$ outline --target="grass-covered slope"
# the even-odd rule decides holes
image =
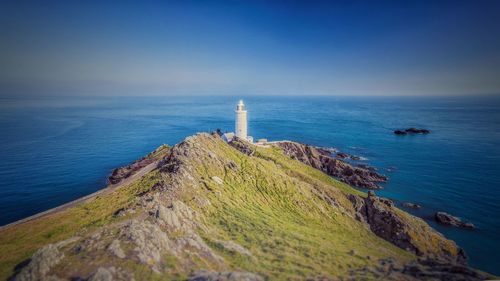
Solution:
[[[389,260],[392,266],[401,268],[416,258],[414,252],[403,249],[376,234],[368,223],[359,217],[360,208],[352,202],[370,202],[365,194],[324,174],[320,171],[285,156],[279,148],[252,147],[251,155],[245,154],[225,143],[217,136],[198,134],[175,146],[156,169],[137,181],[114,191],[61,212],[0,230],[0,274],[2,279],[14,274],[15,280],[33,280],[49,278],[103,280],[105,276],[126,280],[181,280],[193,277],[209,280],[215,276],[251,280],[298,280],[308,278],[379,278],[385,275],[388,279],[414,278],[399,271],[395,274],[370,270]],[[458,252],[456,245],[435,232],[422,221],[398,210],[383,208],[380,213],[368,215],[384,219],[384,211],[393,214],[409,227],[400,230],[416,241],[414,247],[423,249],[421,254],[441,255],[445,252],[451,260]],[[16,268],[14,267],[34,254],[31,259]]]
[[[223,252],[232,267],[238,268],[276,278],[280,278],[346,275],[350,269],[365,266],[381,258],[394,257],[403,260],[411,258],[409,254],[374,235],[363,225],[354,219],[346,209],[352,208],[343,192],[360,193],[348,186],[328,177],[308,166],[287,159],[275,148],[258,148],[254,157],[249,157],[226,145],[211,141],[208,149],[218,155],[223,155],[225,160],[233,161],[236,167],[232,169],[216,161],[202,161],[197,168],[198,174],[206,186],[205,197],[211,201],[210,206],[192,206],[205,215],[207,224],[212,226],[212,233],[207,238],[212,242],[218,240],[231,240],[250,250],[254,259],[244,257],[233,259],[231,253]],[[225,182],[221,185],[210,179],[214,176],[220,177]]]

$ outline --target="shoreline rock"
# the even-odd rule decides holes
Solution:
[[[360,168],[368,170],[375,172],[379,170],[375,167],[370,166],[365,164],[358,164],[357,167]]]
[[[362,168],[353,166],[340,159],[332,157],[330,152],[327,150],[295,142],[287,141],[277,142],[274,144],[283,149],[284,153],[290,157],[322,171],[329,175],[334,177],[350,185],[363,188],[372,189],[379,189],[383,188],[379,184],[388,180],[387,176],[377,173],[374,169],[370,169],[365,166]]]
[[[355,218],[359,221],[367,223],[371,231],[380,237],[403,249],[423,257],[427,256],[432,258],[460,264],[466,264],[467,257],[462,249],[457,246],[454,242],[447,239],[429,226],[421,219],[410,215],[395,207],[392,200],[385,198],[376,196],[374,191],[369,191],[366,198],[351,194],[347,197],[351,202],[355,211]]]
[[[452,226],[456,227],[473,229],[476,228],[475,225],[469,222],[464,222],[459,218],[451,215],[445,212],[436,212],[434,216],[435,220],[439,223],[444,224],[442,225]]]
[[[421,207],[422,206],[414,203],[408,202],[404,202],[400,204],[402,205],[402,206],[407,208],[414,209],[420,209]]]

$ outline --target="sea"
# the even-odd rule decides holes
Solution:
[[[162,144],[173,145],[198,132],[209,132],[219,128],[223,131],[234,131],[234,111],[239,98],[243,99],[248,110],[249,132],[255,139],[291,140],[318,146],[337,148],[341,151],[364,157],[362,163],[376,167],[379,172],[388,176],[389,180],[377,194],[401,202],[411,202],[423,206],[418,210],[408,210],[454,241],[467,252],[471,266],[500,275],[500,98],[492,97],[357,97],[286,96],[232,96],[101,97],[62,97],[0,98],[0,225],[4,225],[92,193],[106,186],[106,180],[113,168],[125,165],[146,154]],[[439,225],[434,222],[433,215],[436,211],[444,211],[477,225],[476,229],[461,229]],[[430,129],[431,134],[399,136],[392,134],[394,130],[409,127]]]

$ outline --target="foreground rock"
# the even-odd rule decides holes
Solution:
[[[334,158],[330,156],[331,154],[329,151],[319,148],[295,142],[284,141],[275,143],[275,145],[282,148],[285,154],[291,157],[326,173],[327,174],[337,178],[346,183],[353,186],[371,189],[380,189],[379,183],[385,182],[389,179],[387,177],[378,173],[373,169],[362,167],[355,167],[339,159]]]
[[[471,223],[468,223],[464,222],[459,218],[451,215],[445,212],[436,212],[434,217],[437,222],[445,225],[457,227],[474,229],[475,225]]]

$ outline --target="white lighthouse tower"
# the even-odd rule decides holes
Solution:
[[[236,107],[235,114],[236,112],[235,132],[236,136],[241,139],[246,140],[248,140],[247,135],[247,110],[246,112],[245,106],[242,100],[240,100]]]

